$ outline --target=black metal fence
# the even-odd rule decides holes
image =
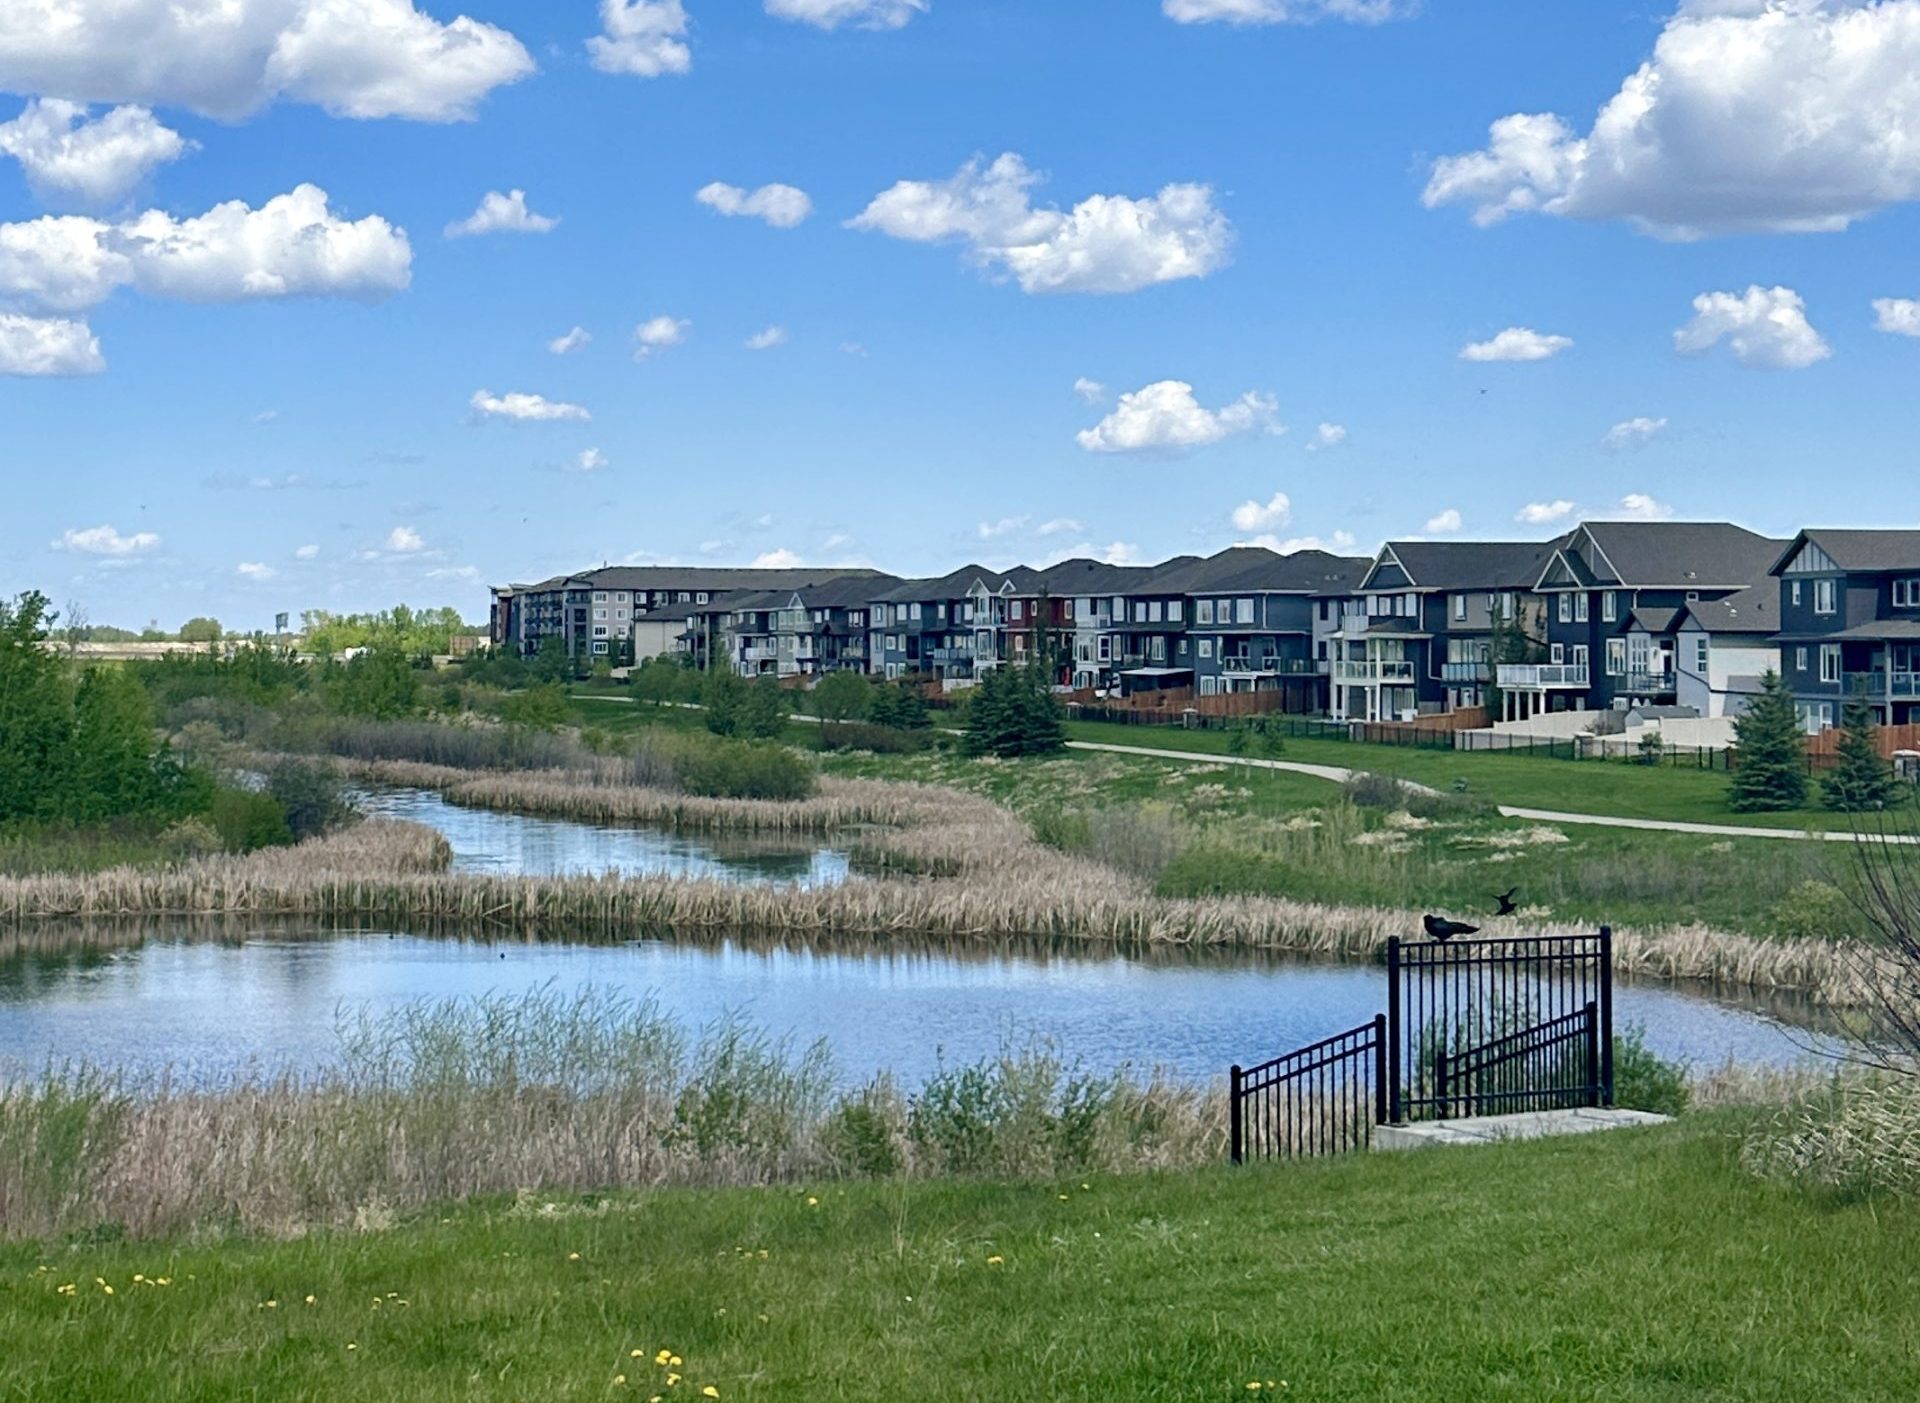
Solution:
[[[1441,1046],[1435,1049],[1433,1079],[1440,1116],[1457,1118],[1554,1109],[1599,1103],[1595,1094],[1601,1080],[1597,1003],[1589,1003],[1576,1012],[1539,1023],[1453,1054]]]
[[[1606,927],[1594,934],[1521,938],[1388,943],[1388,1049],[1389,1117],[1395,1123],[1456,1115],[1440,1082],[1440,1069],[1505,1041],[1577,1017],[1591,1004],[1596,1053],[1583,1062],[1580,1080],[1569,1083],[1556,1063],[1551,1077],[1540,1085],[1509,1085],[1497,1094],[1515,1110],[1612,1104],[1612,934]],[[1504,1077],[1546,1076],[1554,1052],[1543,1049],[1537,1059],[1529,1052],[1499,1074]],[[1522,1091],[1540,1096],[1537,1103],[1519,1104]]]
[[[1388,1107],[1385,1055],[1388,1044],[1386,1016],[1378,1016],[1372,1021],[1253,1068],[1230,1068],[1230,1149],[1232,1162],[1337,1154],[1369,1147],[1374,1125],[1385,1121]]]

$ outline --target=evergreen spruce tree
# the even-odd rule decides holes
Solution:
[[[1730,790],[1730,807],[1739,812],[1785,812],[1803,807],[1806,800],[1805,745],[1791,693],[1777,671],[1769,670],[1762,680],[1762,691],[1736,723],[1736,767]]]
[[[1863,695],[1853,696],[1844,709],[1835,768],[1824,777],[1822,784],[1825,806],[1838,812],[1861,812],[1882,809],[1892,804],[1899,790],[1889,763],[1879,755],[1876,725],[1870,705]]]
[[[1038,668],[1007,666],[988,671],[969,699],[967,728],[962,742],[965,753],[976,756],[989,755],[1007,758],[1055,753],[1064,748],[1065,734],[1061,709],[1044,674]]]

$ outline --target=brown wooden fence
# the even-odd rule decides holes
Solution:
[[[1100,697],[1088,689],[1079,689],[1063,697],[1068,704],[1114,711],[1163,716],[1170,721],[1177,721],[1183,712],[1192,711],[1201,716],[1215,718],[1263,715],[1283,711],[1287,694],[1279,690],[1228,693],[1208,696],[1198,695],[1191,687],[1139,692],[1127,697],[1114,696]]]
[[[1920,723],[1877,727],[1876,733],[1880,754],[1889,759],[1899,750],[1920,750]],[[1810,763],[1816,768],[1830,768],[1838,754],[1842,731],[1838,729],[1829,729],[1807,739],[1806,746]]]

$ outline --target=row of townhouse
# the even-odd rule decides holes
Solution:
[[[1883,722],[1920,721],[1920,532],[1813,530],[1785,542],[1724,522],[1590,522],[1548,542],[1391,541],[1370,559],[1242,547],[1140,567],[1074,559],[1044,569],[968,566],[934,579],[902,579],[870,571],[613,569],[495,591],[495,641],[531,654],[556,631],[573,652],[638,658],[684,649],[700,667],[728,667],[744,675],[804,678],[840,669],[966,685],[994,667],[1048,659],[1060,687],[1119,694],[1178,688],[1201,694],[1277,691],[1284,709],[1361,720],[1402,719],[1499,702],[1499,719],[1520,720],[1547,712],[1678,705],[1704,717],[1738,714],[1769,669],[1784,672],[1810,731],[1833,723],[1849,695],[1865,691]]]

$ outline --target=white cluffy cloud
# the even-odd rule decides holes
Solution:
[[[318,558],[320,551],[318,544],[304,544],[294,550],[294,557],[301,561],[308,561]]]
[[[139,532],[123,535],[111,523],[88,528],[66,530],[60,538],[51,543],[54,549],[110,558],[126,558],[146,553],[160,546],[161,537],[151,532]]]
[[[1077,433],[1077,441],[1086,451],[1107,453],[1172,452],[1193,449],[1262,430],[1274,433],[1284,432],[1276,418],[1277,405],[1271,397],[1254,391],[1215,411],[1199,404],[1189,383],[1168,379],[1122,395],[1116,407],[1097,426]]]
[[[470,401],[471,407],[480,418],[527,422],[586,421],[592,417],[587,409],[577,404],[549,400],[538,394],[515,392],[498,395],[483,389],[475,392]]]
[[[1872,305],[1876,313],[1876,330],[1887,333],[1911,337],[1920,337],[1920,301],[1912,299],[1880,298],[1873,301]]]
[[[1655,521],[1669,519],[1675,514],[1672,506],[1644,493],[1629,493],[1622,497],[1618,506],[1607,515],[1630,520]]]
[[[34,192],[43,198],[60,197],[87,206],[110,205],[135,189],[157,165],[177,160],[196,146],[158,121],[146,107],[119,106],[90,121],[86,105],[58,99],[32,99],[15,119],[0,125],[0,153],[18,159]]]
[[[97,374],[107,367],[98,341],[85,322],[63,319],[41,319],[0,312],[0,376],[45,377],[70,377]]]
[[[725,216],[757,218],[776,228],[793,228],[804,222],[812,213],[813,203],[805,191],[787,184],[771,183],[751,191],[721,182],[713,182],[696,191],[695,200]]]
[[[1086,377],[1078,377],[1074,383],[1074,392],[1087,404],[1097,404],[1105,401],[1109,393],[1106,385]]]
[[[1353,534],[1344,530],[1337,530],[1325,537],[1315,534],[1280,539],[1275,533],[1265,533],[1234,543],[1239,546],[1260,547],[1285,556],[1303,551],[1321,551],[1337,554],[1351,554],[1359,544]]]
[[[1162,0],[1162,12],[1170,19],[1181,24],[1222,23],[1237,26],[1256,26],[1314,22],[1324,18],[1373,25],[1409,15],[1419,10],[1421,0]]]
[[[25,301],[59,312],[96,306],[123,285],[151,295],[205,303],[291,296],[335,296],[376,300],[405,289],[410,282],[411,250],[405,233],[377,215],[350,222],[332,214],[325,190],[306,183],[253,209],[237,199],[217,206],[202,215],[181,220],[157,209],[115,224],[78,216],[52,216],[0,226],[0,301]]]
[[[1529,503],[1521,507],[1515,515],[1515,521],[1529,525],[1551,525],[1565,520],[1575,512],[1577,506],[1572,500],[1558,499],[1550,501]]]
[[[643,359],[657,351],[681,344],[691,326],[690,320],[676,319],[667,315],[659,315],[639,324],[634,333],[636,345],[634,356],[636,360]]]
[[[1316,452],[1329,451],[1342,445],[1348,437],[1348,431],[1342,424],[1323,422],[1317,426],[1313,436],[1304,445],[1306,452]]]
[[[1548,359],[1573,345],[1572,339],[1562,335],[1541,333],[1525,327],[1511,327],[1503,330],[1489,340],[1465,345],[1459,353],[1460,359],[1477,362],[1534,362]]]
[[[1753,284],[1744,293],[1722,292],[1703,293],[1693,299],[1694,319],[1673,333],[1675,350],[1688,355],[1705,354],[1724,339],[1741,365],[1759,369],[1803,369],[1831,356],[1831,348],[1807,320],[1804,301],[1796,291],[1785,287],[1762,288]]]
[[[559,219],[541,215],[530,210],[524,191],[516,188],[505,194],[495,191],[486,192],[473,213],[465,219],[448,224],[444,232],[447,238],[471,237],[496,232],[529,233],[545,233],[557,226]]]
[[[1920,199],[1920,88],[1910,76],[1920,68],[1920,0],[1682,0],[1646,60],[1605,104],[1584,137],[1553,113],[1512,114],[1493,122],[1485,149],[1437,161],[1423,197],[1425,204],[1468,203],[1483,226],[1523,211],[1586,219],[1628,219],[1657,236],[1683,239],[1743,231],[1808,232],[1837,230],[1885,206]]]
[[[394,554],[417,554],[425,549],[426,543],[422,535],[416,529],[406,526],[396,526],[390,532],[384,544],[384,550]]]
[[[1277,492],[1265,503],[1250,499],[1234,509],[1231,515],[1232,523],[1237,530],[1244,532],[1271,532],[1290,524],[1292,516],[1291,501],[1285,492]]]
[[[604,470],[609,466],[609,460],[598,447],[584,449],[575,460],[575,470],[581,473],[592,473]]]
[[[580,326],[576,325],[563,335],[547,342],[547,350],[554,355],[567,355],[582,349],[592,341],[592,335]]]
[[[238,120],[277,102],[313,103],[338,116],[446,121],[469,119],[488,92],[532,74],[535,64],[525,48],[508,31],[462,16],[442,23],[402,0],[5,0],[0,3],[0,89],[21,93],[56,93],[78,101],[178,106],[225,120]]]
[[[691,52],[686,40],[688,21],[682,0],[601,0],[600,11],[604,33],[587,41],[594,67],[604,72],[651,78],[668,74],[685,74],[691,70]]]
[[[870,29],[891,30],[902,28],[917,14],[928,12],[931,8],[930,0],[765,0],[765,12],[777,18],[811,24],[830,31],[847,24]]]
[[[789,569],[802,567],[805,563],[804,558],[795,551],[784,547],[765,552],[755,557],[751,563],[751,568],[766,569]]]
[[[1017,154],[1006,153],[987,165],[975,157],[950,179],[937,182],[902,180],[875,198],[848,226],[914,242],[964,241],[975,264],[1013,278],[1026,293],[1124,293],[1175,280],[1204,277],[1227,265],[1233,242],[1233,227],[1214,203],[1210,186],[1172,183],[1151,197],[1093,195],[1067,211],[1033,208],[1029,193],[1042,179]]]
[[[1603,437],[1602,446],[1610,452],[1630,451],[1643,447],[1666,430],[1670,421],[1665,417],[1638,416],[1614,424]]]
[[[1462,514],[1457,508],[1447,508],[1427,520],[1424,529],[1431,534],[1450,534],[1459,532],[1464,526]]]
[[[279,572],[272,567],[262,562],[241,562],[236,567],[236,573],[247,579],[259,582],[269,581],[275,578]]]
[[[789,333],[784,326],[774,325],[763,329],[748,338],[744,344],[747,349],[754,351],[763,351],[779,347],[788,341]]]

